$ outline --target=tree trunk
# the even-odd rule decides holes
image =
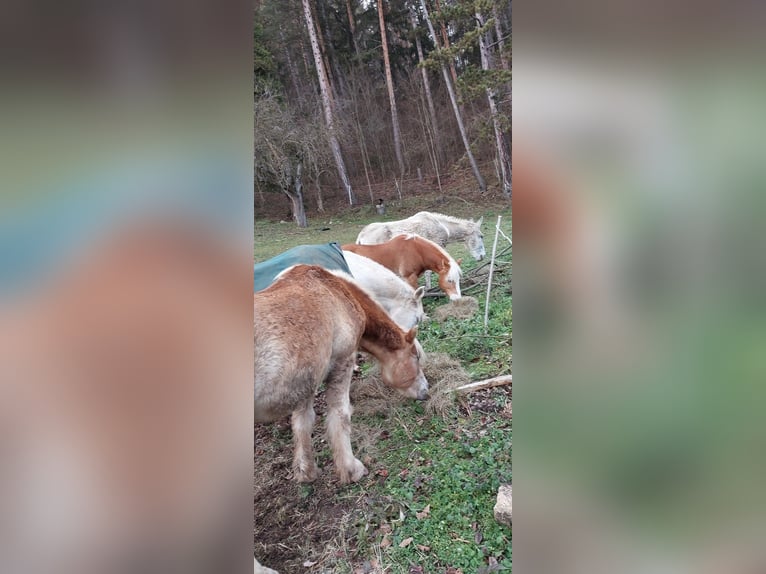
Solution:
[[[511,198],[511,173],[509,155],[504,140],[497,108],[495,89],[488,84],[486,88],[486,92],[492,120],[495,137],[496,148],[501,175],[502,190],[504,197]],[[489,71],[492,67],[492,61],[487,40],[487,36],[486,31],[481,30],[485,23],[484,18],[478,9],[475,14],[477,21],[477,26],[480,30],[478,37],[479,42],[482,66],[482,70]]]
[[[330,90],[327,84],[327,78],[319,48],[315,24],[313,18],[309,0],[302,0],[305,18],[309,35],[320,87],[320,91],[324,114],[329,134],[328,139],[342,185],[346,192],[350,205],[354,205],[355,200],[342,155],[335,128],[334,113],[330,98]]]
[[[450,44],[449,37],[446,30],[446,24],[442,21],[440,25],[441,29],[441,34],[444,48],[449,50]],[[457,75],[453,59],[450,59],[449,65],[451,77],[452,77],[453,85],[457,86]],[[434,0],[435,7],[441,14],[440,0]],[[438,48],[439,46],[434,33],[434,39],[435,47]]]
[[[366,144],[362,128],[358,118],[356,123],[360,150],[362,158],[362,163],[368,187],[370,198],[370,203],[374,205],[374,198],[368,168],[369,160],[366,149]]]
[[[319,169],[315,169],[315,184],[317,195],[317,209],[320,213],[325,211],[323,201],[323,197],[320,180],[321,178],[321,173]]]
[[[358,44],[356,38],[356,28],[355,21],[354,10],[352,6],[352,0],[346,0],[346,5],[350,31],[354,52],[357,58],[359,57],[359,49]]]
[[[494,21],[495,32],[497,37],[498,51],[500,58],[502,69],[506,70],[510,70],[510,66],[505,51],[505,44],[502,27],[499,14],[496,6],[493,5],[492,10]]]
[[[334,74],[330,82],[336,102],[340,95],[344,94],[344,83],[345,77],[339,67],[338,58],[335,51],[334,46],[328,32],[329,26],[325,4],[322,0],[318,0],[319,11],[318,28],[324,37],[324,41],[321,47],[325,52],[325,60],[328,70],[331,69]]]
[[[403,176],[405,170],[401,146],[401,136],[391,71],[387,39],[383,9],[384,0],[378,0],[378,10],[379,22],[382,44],[385,75],[390,105],[395,151],[397,162],[398,163],[400,176]]]
[[[311,70],[312,68],[309,62],[309,58],[304,41],[304,34],[299,35],[300,40],[299,40],[304,68],[305,77],[310,78],[311,76]]]
[[[470,144],[457,101],[447,67],[443,63],[441,67],[444,79],[449,95],[466,153],[481,192],[486,192],[486,184],[478,168],[476,161],[470,148]],[[427,11],[425,0],[420,0],[421,7],[423,10],[425,19],[434,44],[438,45],[436,34]]]
[[[436,169],[438,173],[439,165],[443,160],[443,152],[437,118],[430,87],[430,82],[428,78],[428,70],[422,65],[424,58],[421,41],[417,31],[417,17],[414,9],[410,9],[410,16],[412,28],[415,33],[415,39],[421,74],[430,117],[434,141],[437,152],[437,164]]]
[[[294,175],[291,182],[293,190],[287,189],[283,190],[290,200],[291,204],[292,215],[298,227],[304,228],[308,227],[304,204],[302,189],[302,163],[298,162],[296,166]]]
[[[320,19],[317,14],[314,0],[309,0],[309,5],[312,12],[312,20],[315,26],[314,35],[317,39],[320,53],[323,64],[322,68],[323,68],[327,85],[329,87],[330,101],[334,111],[337,96],[331,74],[331,69],[324,41],[324,35],[321,29]]]
[[[443,194],[440,178],[440,162],[437,156],[440,152],[436,148],[434,137],[435,136],[433,128],[429,129],[430,124],[427,118],[423,103],[422,98],[418,107],[421,119],[421,125],[423,126],[424,138],[427,142],[428,146],[428,155],[434,170],[435,177],[438,187],[440,195]],[[418,168],[418,179],[422,182],[420,168]]]
[[[293,62],[288,44],[286,40],[283,28],[280,25],[279,31],[279,35],[284,47],[284,52],[289,74],[294,91],[295,89],[296,98],[300,98],[300,92],[297,71]]]

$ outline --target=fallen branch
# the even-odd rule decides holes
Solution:
[[[512,374],[507,375],[503,375],[466,384],[451,390],[448,392],[455,392],[468,393],[488,388],[500,386],[511,385],[512,383]]]

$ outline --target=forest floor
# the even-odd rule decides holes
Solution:
[[[313,443],[322,472],[315,483],[301,486],[291,480],[292,441],[289,418],[270,425],[256,425],[254,458],[255,556],[264,564],[285,574],[297,573],[484,574],[512,569],[512,531],[494,521],[493,508],[498,485],[512,482],[512,386],[504,386],[463,395],[443,391],[457,383],[511,373],[512,327],[511,256],[509,243],[501,235],[491,297],[488,330],[484,333],[483,316],[486,288],[486,261],[474,262],[461,243],[447,246],[452,256],[463,259],[464,293],[477,298],[480,309],[469,319],[432,320],[421,325],[418,337],[432,362],[427,371],[433,399],[425,403],[361,392],[375,377],[375,368],[364,362],[352,383],[352,444],[356,457],[364,462],[370,473],[354,485],[341,486],[335,477],[329,447],[324,438],[324,404],[320,393]],[[434,195],[420,195],[389,203],[387,215],[380,218],[369,205],[323,214],[309,214],[309,229],[298,229],[294,223],[264,218],[255,221],[255,261],[261,261],[300,243],[353,242],[361,227],[372,221],[400,219],[424,209],[461,217],[484,218],[485,247],[490,258],[497,214],[503,216],[501,230],[511,237],[510,203],[500,198],[474,195],[441,199]],[[448,301],[444,297],[433,297],[424,302],[429,315]]]

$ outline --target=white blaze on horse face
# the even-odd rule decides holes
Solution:
[[[447,280],[450,284],[454,285],[455,291],[449,295],[450,300],[455,300],[461,298],[460,278],[462,273],[460,267],[455,260],[450,260],[450,268],[447,275]]]

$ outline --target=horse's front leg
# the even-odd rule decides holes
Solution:
[[[328,376],[326,383],[326,397],[328,409],[327,416],[327,429],[332,450],[335,467],[341,483],[345,484],[357,481],[368,472],[362,462],[355,458],[351,449],[350,436],[350,419],[352,411],[349,398],[349,392],[355,353],[347,359],[338,363]]]
[[[294,449],[293,471],[295,480],[299,482],[312,482],[318,477],[319,471],[315,461],[311,436],[315,419],[315,413],[313,407],[313,396],[306,405],[293,411],[291,420],[293,433]]]

